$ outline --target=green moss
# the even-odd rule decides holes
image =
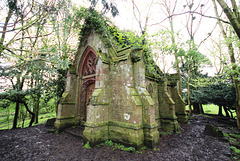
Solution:
[[[62,99],[65,99],[67,97],[68,93],[66,92],[65,91],[62,95]]]
[[[154,105],[155,104],[151,96],[146,96],[148,102],[150,106]]]
[[[131,95],[134,96],[138,96],[138,94],[135,89],[136,88],[129,88],[130,90]]]
[[[139,148],[143,146],[144,142],[144,137],[143,130],[141,129],[137,130],[131,129],[121,128],[123,127],[110,126],[109,129],[109,139],[113,140],[114,141],[119,142],[125,145],[134,146],[134,147]]]
[[[70,118],[66,118],[64,119],[60,118],[62,119],[57,118],[54,124],[54,126],[59,130],[57,131],[62,131],[64,129],[68,127],[70,127],[76,124],[75,119],[76,118],[72,117]]]
[[[98,122],[91,122],[87,121],[86,124],[87,127],[93,127],[91,128],[97,127],[101,127],[110,125],[109,124],[109,122],[108,121]]]
[[[141,100],[139,96],[132,96],[132,98],[137,106],[141,106],[142,104]]]
[[[124,128],[129,129],[136,129],[134,130],[142,129],[143,125],[141,124],[133,124],[121,122],[115,121],[109,121],[109,124],[107,125],[111,126],[115,126]]]
[[[101,94],[102,89],[95,89],[92,95],[94,97],[95,95],[95,97],[99,96],[100,92]]]
[[[88,143],[92,146],[94,146],[98,144],[107,140],[108,138],[108,127],[106,126],[104,127],[85,127],[85,129],[83,133],[83,136],[84,142],[90,142]]]
[[[132,62],[136,62],[141,60],[142,56],[142,49],[137,49],[140,51],[132,51],[130,55],[131,57]]]
[[[69,70],[70,74],[76,74],[76,70],[74,66],[75,65],[69,65]]]

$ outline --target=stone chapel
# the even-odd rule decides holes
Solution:
[[[168,131],[176,131],[179,127],[178,122],[187,122],[188,118],[185,109],[185,104],[178,90],[178,78],[176,74],[165,76],[155,77],[146,67],[146,61],[144,61],[144,50],[131,45],[120,49],[116,47],[109,37],[104,38],[92,28],[80,43],[76,54],[74,64],[70,66],[66,76],[65,90],[58,106],[57,115],[55,123],[55,127],[59,130],[76,125],[80,125],[85,126],[83,134],[85,141],[93,145],[109,140],[136,147],[138,148],[142,146],[154,147],[159,141],[159,130]],[[106,45],[106,38],[111,42]],[[161,71],[155,64],[154,68]]]

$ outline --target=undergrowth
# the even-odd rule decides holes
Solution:
[[[230,148],[232,152],[232,160],[235,161],[239,161],[240,159],[240,134],[228,133],[230,134],[224,133],[224,136],[228,138],[230,146]]]
[[[146,148],[148,147],[144,146],[138,150],[135,149],[137,148],[130,146],[130,147],[123,145],[119,143],[115,143],[110,140],[106,140],[106,141],[102,143],[95,146],[94,148],[99,148],[105,146],[112,147],[114,151],[115,150],[120,150],[130,152],[141,153],[139,154],[144,153],[142,152],[148,149]],[[88,141],[83,147],[83,148],[87,149],[91,149],[92,148],[89,143]],[[154,151],[159,150],[155,148]]]

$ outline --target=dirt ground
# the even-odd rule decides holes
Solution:
[[[47,160],[54,161],[72,161],[111,160],[121,160],[125,161],[130,160],[141,160],[179,161],[226,161],[231,160],[231,153],[229,143],[225,138],[218,138],[206,135],[204,133],[205,124],[210,123],[216,126],[225,133],[240,132],[233,127],[233,125],[226,121],[216,118],[205,117],[200,115],[195,115],[190,119],[189,124],[181,124],[181,128],[180,132],[174,133],[166,136],[162,136],[160,140],[159,146],[154,149],[150,149],[142,150],[141,153],[121,151],[105,145],[101,147],[88,149],[83,148],[83,144],[82,139],[75,137],[68,133],[64,132],[58,134],[48,133],[48,128],[44,124],[24,129],[6,130],[0,131],[0,160],[5,161],[43,161]]]

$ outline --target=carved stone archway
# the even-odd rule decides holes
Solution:
[[[87,120],[87,106],[89,102],[89,100],[93,92],[95,87],[96,75],[96,63],[97,55],[93,48],[92,49],[89,45],[84,52],[81,59],[79,66],[80,83],[80,95],[79,93],[80,101],[79,106],[80,110],[80,114],[83,122]]]

